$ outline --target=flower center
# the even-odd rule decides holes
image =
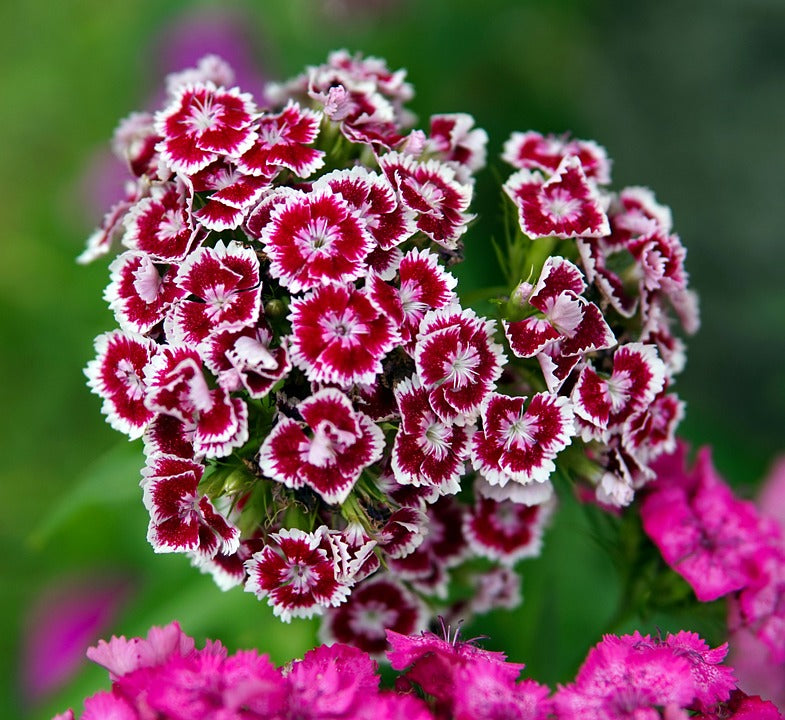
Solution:
[[[544,210],[551,218],[557,221],[571,221],[576,219],[579,213],[581,204],[580,200],[571,196],[566,190],[557,188],[552,191],[545,202]]]
[[[445,360],[446,380],[451,381],[454,389],[459,389],[475,381],[478,374],[478,367],[480,363],[480,356],[478,350],[474,347],[469,345],[465,346],[459,345],[454,354],[451,360]]]

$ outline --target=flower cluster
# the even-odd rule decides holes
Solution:
[[[467,614],[516,603],[514,563],[537,554],[555,499],[552,479],[557,471],[578,482],[588,482],[603,505],[625,506],[652,476],[651,462],[674,445],[674,431],[684,409],[671,386],[684,361],[682,341],[671,330],[674,312],[688,332],[698,323],[694,298],[688,289],[683,246],[671,230],[670,212],[642,187],[610,192],[610,164],[603,149],[591,142],[516,132],[505,146],[503,158],[517,169],[504,185],[511,209],[506,267],[510,293],[496,302],[500,316],[492,320],[461,304],[450,267],[462,258],[476,171],[486,163],[486,136],[467,114],[434,115],[428,132],[414,129],[406,104],[413,94],[403,71],[391,72],[381,60],[337,52],[301,76],[269,89],[263,104],[232,85],[231,69],[216,58],[205,58],[198,67],[168,78],[168,105],[154,114],[134,114],[120,125],[113,144],[132,175],[126,198],[109,212],[81,259],[86,262],[122,244],[105,295],[120,328],[100,335],[86,373],[112,427],[144,442],[143,500],[150,514],[148,538],[156,552],[184,552],[224,588],[241,585],[268,603],[282,620],[323,614],[325,636],[380,654],[386,645],[385,627],[407,634],[420,629],[441,602],[441,612]],[[450,606],[451,568],[479,557],[463,574],[474,600]]]
[[[718,475],[712,464],[710,452],[706,447],[700,451],[691,470],[686,467],[687,446],[680,443],[677,451],[660,459],[656,465],[658,477],[648,490],[641,506],[641,515],[644,529],[660,551],[665,562],[688,582],[702,603],[726,596],[730,599],[730,630],[743,629],[755,635],[768,649],[771,661],[777,664],[785,663],[785,540],[782,529],[774,519],[762,515],[751,502],[739,499]]]
[[[388,631],[391,649],[386,656],[398,674],[394,690],[381,689],[377,663],[365,652],[345,644],[321,645],[285,667],[276,669],[267,656],[244,650],[230,656],[220,642],[209,642],[202,650],[174,624],[151,630],[146,639],[115,637],[88,650],[88,657],[108,670],[113,686],[86,699],[82,720],[105,718],[179,720],[195,720],[209,717],[278,720],[310,719],[383,720],[478,720],[500,718],[515,720],[616,720],[620,718],[683,720],[693,717],[709,720],[753,718],[775,720],[783,717],[772,704],[738,690],[732,669],[722,663],[728,647],[712,648],[696,634],[684,631],[662,638],[639,635],[607,636],[589,653],[574,682],[550,692],[549,687],[519,676],[525,665],[506,661],[504,653],[487,651],[446,632],[444,639],[430,633],[414,636]],[[69,710],[54,720],[75,720],[74,712]]]

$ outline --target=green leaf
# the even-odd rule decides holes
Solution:
[[[52,537],[73,515],[86,508],[134,502],[138,502],[140,497],[139,481],[143,458],[141,447],[137,442],[131,443],[125,442],[114,447],[94,462],[68,493],[55,504],[52,510],[33,531],[28,539],[30,546],[41,549]]]

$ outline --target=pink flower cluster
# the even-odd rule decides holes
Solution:
[[[483,569],[464,572],[475,599],[458,607],[463,614],[516,604],[514,563],[537,554],[555,498],[551,478],[558,467],[574,479],[590,481],[602,503],[625,506],[652,475],[650,463],[671,446],[684,407],[669,386],[683,364],[682,342],[670,331],[672,309],[690,331],[696,321],[679,239],[671,233],[670,213],[641,187],[610,193],[606,152],[595,143],[516,132],[505,146],[504,158],[517,168],[504,187],[519,215],[511,242],[522,263],[498,322],[461,305],[449,266],[461,259],[476,171],[485,163],[486,136],[465,113],[433,116],[428,133],[410,129],[413,118],[405,106],[413,92],[402,71],[391,72],[382,61],[338,52],[288,83],[270,88],[264,104],[231,85],[231,69],[214,57],[167,80],[168,104],[154,115],[133,115],[121,124],[113,144],[132,174],[127,198],[108,213],[81,259],[87,261],[121,243],[105,295],[120,328],[100,335],[86,373],[112,427],[144,442],[143,500],[150,514],[148,538],[156,552],[183,552],[225,588],[240,585],[268,603],[282,620],[324,614],[324,636],[378,653],[386,648],[385,627],[407,634],[421,628],[438,604],[447,616],[451,570],[472,556],[484,558]]]
[[[211,717],[229,720],[341,720],[477,720],[505,718],[511,720],[622,720],[685,720],[690,717],[708,720],[755,718],[762,720],[783,718],[772,704],[738,691],[732,669],[722,664],[728,647],[710,648],[697,634],[684,631],[662,638],[639,635],[607,636],[589,653],[574,682],[551,693],[547,686],[519,676],[525,665],[507,662],[504,653],[486,651],[447,632],[444,639],[429,633],[415,637],[388,631],[391,648],[387,655],[392,668],[398,672],[394,690],[381,689],[377,663],[365,652],[345,644],[322,645],[282,668],[275,668],[267,656],[244,650],[230,656],[220,642],[209,642],[202,650],[174,624],[151,630],[146,639],[115,637],[88,650],[88,657],[108,670],[113,686],[86,699],[82,720],[194,720]],[[69,710],[54,720],[74,720],[75,714]]]
[[[660,459],[655,466],[658,476],[647,492],[641,506],[643,528],[659,549],[665,562],[683,577],[693,589],[698,600],[705,602],[729,596],[731,630],[743,629],[753,634],[768,648],[771,662],[785,663],[785,540],[781,526],[772,518],[761,515],[752,502],[739,499],[715,471],[708,448],[700,450],[691,470],[686,467],[687,446],[681,443],[676,452]]]

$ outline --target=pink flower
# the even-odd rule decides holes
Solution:
[[[386,654],[394,670],[408,669],[405,676],[410,681],[418,684],[424,691],[449,707],[456,693],[458,683],[464,668],[469,672],[479,664],[483,664],[487,673],[490,665],[494,665],[495,675],[498,680],[514,682],[524,665],[516,663],[508,663],[503,653],[483,650],[469,641],[459,641],[457,630],[454,638],[450,637],[448,628],[444,640],[431,633],[424,633],[419,636],[404,636],[392,630],[387,630],[387,638],[391,648]]]
[[[123,636],[118,637],[112,636],[109,642],[100,639],[97,645],[87,650],[87,658],[108,670],[112,681],[132,673],[139,669],[159,666],[174,656],[187,656],[194,650],[194,640],[185,635],[176,621],[164,627],[152,627],[149,631],[146,639],[138,638],[127,639]]]
[[[455,691],[453,697],[453,717],[457,720],[496,720],[501,717],[507,720],[546,720],[550,717],[551,703],[548,698],[550,692],[548,687],[527,679],[516,683],[507,667],[496,662],[478,658],[466,664],[455,672]]]
[[[637,635],[619,637],[606,635],[600,643],[590,650],[573,683],[559,688],[553,699],[556,715],[560,720],[613,719],[657,720],[661,717],[657,707],[673,705],[677,708],[685,708],[693,701],[695,690],[689,661],[669,648],[656,646]]]
[[[713,469],[709,450],[705,448],[699,452],[694,468],[690,472],[683,468],[668,472],[667,455],[661,473],[642,503],[641,514],[644,529],[659,549],[665,562],[688,581],[700,601],[706,602],[743,588],[754,581],[752,560],[764,549],[767,538],[761,531],[761,523],[751,503],[737,499]]]
[[[266,438],[260,450],[259,464],[264,474],[294,489],[307,485],[315,490],[328,503],[344,503],[363,469],[381,458],[384,442],[382,431],[365,415],[354,410],[348,398],[338,390],[328,388],[315,393],[298,405],[298,410],[303,420],[302,424],[289,418],[281,418]]]

